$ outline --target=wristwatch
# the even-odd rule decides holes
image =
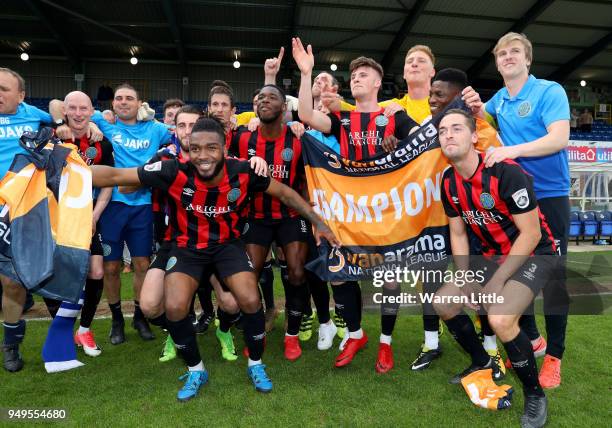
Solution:
[[[57,128],[65,124],[65,123],[64,119],[57,119],[55,120],[54,121],[54,128]]]

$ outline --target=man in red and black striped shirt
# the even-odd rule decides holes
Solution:
[[[243,238],[257,274],[259,277],[271,245],[275,241],[283,250],[287,262],[289,286],[285,289],[286,295],[288,324],[285,339],[285,357],[292,361],[297,359],[301,354],[298,336],[302,316],[309,298],[304,266],[308,253],[308,237],[311,232],[310,225],[298,212],[270,195],[261,192],[255,195],[250,204],[249,219]],[[268,164],[272,178],[300,192],[304,183],[304,167],[301,155],[301,142],[283,122],[283,118],[286,108],[284,91],[275,85],[268,84],[262,87],[258,96],[257,113],[261,123],[256,131],[250,132],[242,128],[233,139],[229,152],[238,157],[248,159],[255,155],[264,158]]]
[[[264,317],[252,265],[239,238],[243,227],[250,196],[257,192],[266,192],[297,211],[315,225],[317,239],[324,237],[334,245],[340,244],[322,220],[294,190],[268,177],[257,177],[250,168],[248,161],[224,157],[225,134],[222,125],[214,119],[202,118],[194,126],[190,139],[189,151],[190,161],[185,163],[174,160],[162,161],[137,168],[117,169],[102,167],[92,168],[94,185],[105,187],[119,185],[145,185],[166,190],[177,211],[169,223],[177,230],[176,244],[171,250],[164,279],[166,316],[168,329],[180,353],[189,367],[185,385],[178,393],[179,400],[187,400],[194,397],[208,378],[199,353],[194,331],[188,316],[190,302],[199,280],[208,271],[216,273],[234,295],[244,315],[245,340],[249,349],[249,364],[248,373],[257,391],[268,392],[273,388],[261,360],[265,335]]]
[[[378,105],[378,92],[382,85],[383,68],[372,58],[360,57],[352,61],[350,65],[351,80],[350,82],[351,92],[356,102],[356,110],[349,112],[335,112],[327,115],[314,109],[311,83],[314,58],[310,44],[306,50],[299,38],[292,39],[293,57],[301,72],[301,81],[299,93],[299,117],[304,123],[321,132],[335,136],[340,146],[340,154],[348,159],[357,161],[369,158],[384,152],[391,147],[386,142],[392,140],[398,141],[407,137],[413,127],[419,125],[402,110],[389,117],[384,115],[385,109]],[[336,361],[336,366],[341,367],[350,363],[357,352],[363,348],[368,340],[361,327],[361,291],[357,282],[351,281],[333,285],[334,300],[343,307],[343,315],[349,331],[349,337]],[[391,319],[394,324],[394,317],[386,317]]]
[[[102,295],[104,275],[102,237],[97,226],[98,220],[111,199],[112,189],[105,188],[103,189],[94,189],[93,230],[92,242],[90,249],[90,264],[85,286],[84,300],[81,312],[79,329],[75,334],[75,343],[82,347],[86,354],[94,357],[100,355],[101,351],[95,341],[93,333],[90,328]],[[87,136],[91,117],[94,111],[90,98],[84,93],[80,91],[73,91],[65,96],[63,110],[67,124],[74,138],[63,141],[76,145],[79,153],[86,165],[101,165],[114,166],[113,148],[111,143],[105,138],[97,142],[93,141]]]
[[[449,110],[440,122],[438,134],[442,151],[452,165],[444,174],[442,182],[442,201],[449,219],[452,252],[458,269],[467,271],[469,267],[469,248],[467,228],[471,229],[481,242],[484,259],[478,265],[483,287],[471,283],[461,286],[447,284],[436,293],[438,297],[467,297],[463,304],[474,309],[486,308],[490,325],[503,343],[516,374],[522,383],[525,396],[525,412],[521,421],[523,426],[542,426],[546,420],[547,406],[546,398],[539,382],[536,362],[529,339],[519,328],[519,318],[549,279],[554,268],[555,243],[549,227],[538,207],[532,180],[515,162],[508,159],[486,168],[483,155],[475,150],[474,145],[478,140],[474,118],[461,110]],[[462,378],[477,370],[492,368],[495,379],[501,377],[499,370],[478,339],[471,320],[462,310],[462,304],[433,304],[457,341],[471,356],[472,364],[464,371],[453,378],[450,383],[460,383]]]

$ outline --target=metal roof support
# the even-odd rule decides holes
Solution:
[[[25,2],[28,6],[43,23],[49,32],[60,46],[70,62],[74,72],[78,74],[82,73],[82,63],[78,53],[73,44],[69,42],[67,38],[58,31],[59,25],[52,22],[53,20],[41,8],[38,0],[25,0]]]
[[[514,32],[521,33],[526,27],[534,22],[555,0],[538,0],[522,17],[517,20],[511,28],[504,32],[504,34],[508,32]],[[472,80],[476,79],[479,75],[488,65],[492,58],[491,52],[495,46],[493,43],[467,71],[468,76]]]
[[[612,31],[605,36],[587,48],[549,75],[548,79],[560,82],[564,81],[569,75],[590,59],[605,49],[612,41]]]
[[[76,17],[84,21],[131,41],[135,44],[168,56],[169,53],[147,42],[141,40],[123,32],[103,24],[94,19],[88,17],[63,6],[57,4],[49,0],[37,0],[55,8],[65,13]]]
[[[383,70],[387,70],[391,66],[398,51],[401,47],[426,6],[429,0],[417,0],[404,20],[400,28],[383,57],[381,63]]]
[[[171,0],[163,0],[162,4],[165,15],[172,34],[173,40],[176,46],[177,54],[181,69],[181,76],[186,77],[187,75],[187,67],[184,48],[179,25],[174,11],[174,7]]]

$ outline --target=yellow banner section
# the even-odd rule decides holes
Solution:
[[[0,205],[7,205],[9,209],[9,218],[13,221],[18,218],[26,215],[43,200],[47,198],[52,236],[58,245],[81,249],[88,251],[91,243],[92,231],[92,186],[91,171],[78,154],[73,145],[59,144],[72,150],[66,159],[66,164],[62,171],[59,189],[59,202],[55,197],[52,191],[47,188],[46,177],[46,171],[37,169],[33,164],[28,164],[17,173],[9,171],[0,184]],[[52,150],[54,145],[50,144],[44,150]]]
[[[55,208],[60,214],[56,222],[52,222],[57,244],[69,247],[89,250],[92,236],[93,209],[92,198],[92,182],[91,171],[74,149],[67,158],[67,164],[62,173],[58,206],[53,197],[48,200],[55,202],[55,207],[50,203],[50,212],[53,219]]]
[[[344,245],[373,246],[387,245],[404,241],[417,236],[427,227],[448,225],[448,221],[441,202],[441,184],[443,172],[449,165],[439,148],[422,153],[407,166],[375,176],[349,177],[337,174],[322,168],[317,168],[307,165],[306,172],[310,198],[315,210],[321,216]]]

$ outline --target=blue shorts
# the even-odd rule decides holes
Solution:
[[[153,246],[153,216],[151,204],[134,206],[128,205],[121,202],[111,201],[106,208],[99,219],[98,226],[103,238],[103,249],[104,261],[117,261],[122,259],[124,244],[125,241],[130,252],[131,257],[151,257]]]

